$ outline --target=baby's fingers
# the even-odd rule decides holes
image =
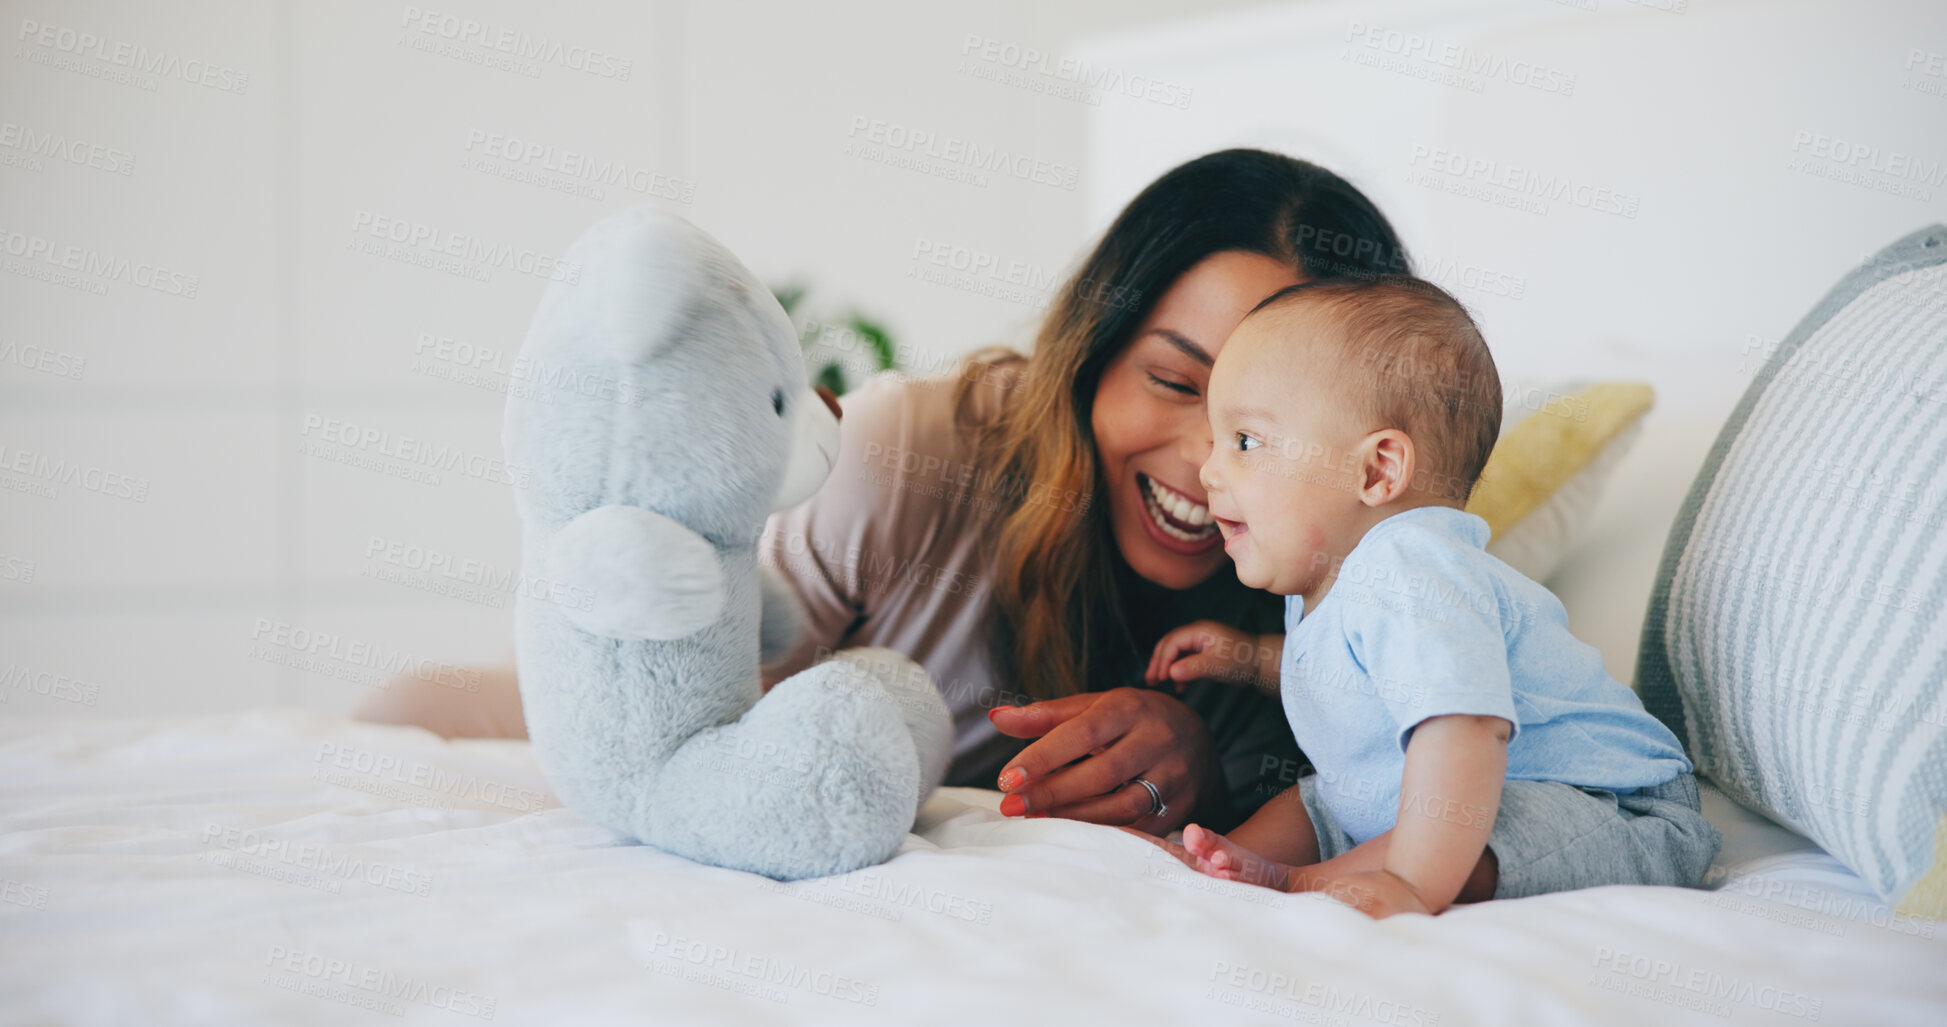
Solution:
[[[1192,654],[1165,667],[1164,678],[1176,683],[1180,691],[1186,683],[1203,679],[1212,679],[1238,684],[1255,684],[1255,664],[1238,659],[1227,653],[1203,651]]]
[[[1154,685],[1169,678],[1169,668],[1183,650],[1193,647],[1194,638],[1189,627],[1173,629],[1160,640],[1154,650],[1145,673],[1145,684]]]
[[[1183,842],[1185,850],[1197,859],[1197,869],[1207,874],[1226,865],[1216,862],[1217,857],[1227,856],[1222,844],[1224,837],[1197,824],[1191,824],[1184,827]]]
[[[1178,650],[1177,639],[1183,629],[1176,629],[1165,635],[1152,651],[1151,657],[1145,672],[1145,683],[1154,685],[1165,677],[1169,665],[1174,659]]]
[[[1186,654],[1206,653],[1227,648],[1224,644],[1227,627],[1214,621],[1202,620],[1173,629],[1160,640],[1153,652],[1145,681],[1152,685],[1171,679],[1182,681],[1195,680],[1194,676],[1173,675],[1170,668]]]

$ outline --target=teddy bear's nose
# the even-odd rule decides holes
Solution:
[[[826,386],[816,386],[815,391],[832,413],[835,419],[842,419],[842,409],[835,394]]]

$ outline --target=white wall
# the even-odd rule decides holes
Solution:
[[[626,2],[544,6],[471,0],[400,2],[5,0],[0,78],[0,589],[0,713],[178,713],[287,702],[348,709],[402,653],[435,675],[510,656],[511,605],[458,599],[372,576],[388,544],[430,549],[505,572],[518,564],[516,525],[507,486],[494,480],[503,374],[546,280],[518,266],[556,253],[601,213],[632,202],[665,202],[721,237],[767,280],[809,279],[821,312],[855,303],[886,321],[922,371],[1032,321],[1034,305],[910,277],[916,252],[976,251],[1049,281],[1084,243],[1079,174],[1063,187],[992,176],[984,184],[950,181],[846,154],[860,119],[1016,151],[1051,165],[1079,169],[1086,103],[984,78],[983,41],[1061,55],[1075,35],[1152,22],[1183,6],[1154,0],[966,5]],[[591,196],[481,170],[476,162],[509,139],[627,167],[625,181]],[[391,218],[516,254],[483,281],[395,259],[366,231]],[[324,422],[453,449],[481,473],[443,472],[437,484],[400,476],[410,463],[320,438]],[[563,44],[542,60],[507,59],[501,41]],[[455,381],[460,351],[485,357],[485,385]],[[448,351],[420,351],[421,337],[450,340]],[[315,653],[292,642],[329,636]]]
[[[510,609],[372,577],[393,543],[509,571],[519,555],[508,487],[483,474],[444,472],[437,484],[399,476],[408,464],[318,437],[323,421],[496,459],[502,398],[490,356],[483,385],[452,380],[463,368],[420,338],[511,356],[545,280],[509,265],[478,281],[354,248],[381,216],[543,261],[606,210],[645,200],[668,203],[722,238],[768,281],[806,276],[823,311],[856,303],[887,321],[922,371],[989,340],[1024,341],[1042,295],[1137,189],[1179,159],[1236,142],[1280,146],[1342,170],[1370,191],[1434,268],[1522,283],[1520,300],[1463,286],[1510,373],[1649,376],[1671,404],[1734,395],[1747,338],[1775,341],[1847,265],[1901,232],[1947,215],[1938,180],[1917,200],[1788,169],[1797,132],[1830,135],[1940,166],[1947,152],[1943,4],[1696,2],[1675,14],[1628,2],[1410,3],[1254,5],[1115,0],[971,5],[630,3],[397,2],[6,0],[0,97],[0,711],[12,713],[153,713],[292,703],[344,710],[387,674],[370,663],[409,655],[432,674],[509,656]],[[1417,145],[1533,168],[1638,198],[1633,219],[1559,203],[1525,214],[1406,182]],[[1353,20],[1574,76],[1568,97],[1491,78],[1468,90],[1346,61]],[[952,180],[848,154],[874,126],[1019,153],[1072,181]],[[511,139],[624,165],[633,181],[590,197],[478,169],[488,139]],[[991,296],[991,275],[918,277],[932,252],[975,261],[1025,285]],[[511,69],[489,65],[503,31],[520,44],[565,43],[559,55]],[[1109,85],[1061,96],[1079,57]],[[335,640],[304,669],[290,629]],[[688,199],[656,200],[672,180]],[[466,19],[480,34],[445,40]]]

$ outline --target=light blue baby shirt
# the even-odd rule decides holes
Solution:
[[[1286,597],[1286,639],[1281,666],[1281,698],[1296,740],[1317,769],[1321,797],[1342,828],[1359,844],[1390,829],[1396,821],[1407,744],[1416,725],[1430,717],[1452,714],[1492,715],[1511,721],[1506,778],[1555,781],[1623,794],[1667,781],[1693,768],[1673,734],[1646,711],[1634,692],[1607,673],[1598,650],[1572,636],[1564,607],[1551,592],[1484,551],[1491,531],[1484,519],[1455,508],[1429,505],[1394,514],[1372,527],[1344,560],[1324,599],[1305,617],[1303,596]]]

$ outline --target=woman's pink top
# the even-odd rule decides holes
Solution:
[[[760,557],[796,584],[808,615],[809,629],[797,649],[764,668],[766,681],[779,680],[807,666],[824,650],[873,646],[902,652],[929,670],[954,716],[957,737],[948,782],[993,786],[965,776],[974,767],[1000,766],[1026,743],[997,733],[985,714],[990,708],[1033,701],[994,681],[987,652],[991,554],[987,549],[988,530],[1006,497],[993,474],[973,465],[964,432],[955,427],[952,405],[958,374],[916,379],[885,371],[843,395],[839,453],[825,484],[804,503],[771,516],[759,544]],[[1011,366],[972,385],[967,400],[971,418],[992,417],[1019,377]]]

